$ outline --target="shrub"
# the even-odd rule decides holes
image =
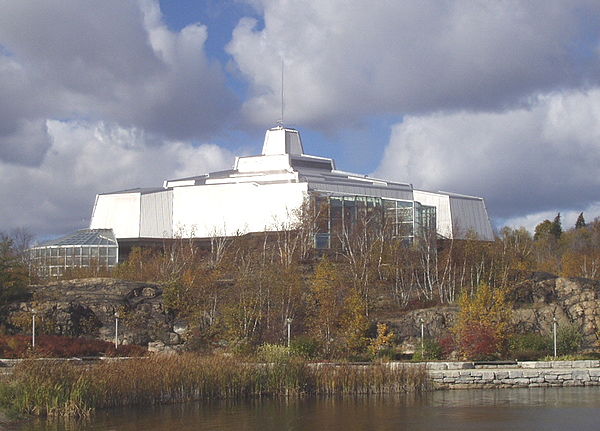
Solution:
[[[558,327],[557,334],[557,353],[560,355],[576,354],[581,348],[583,344],[583,334],[577,326],[573,324],[566,324]]]
[[[219,334],[217,329],[213,327],[203,328],[197,327],[188,332],[185,342],[185,350],[189,352],[204,353],[210,353],[218,344],[217,342]]]
[[[368,350],[372,358],[383,357],[389,358],[394,356],[393,345],[395,334],[391,332],[387,324],[383,323],[377,323],[377,333],[376,338],[371,339],[370,344],[369,342]]]
[[[281,363],[289,360],[291,356],[291,349],[287,347],[282,345],[272,344],[264,344],[259,346],[257,350],[257,359],[260,361],[270,363]]]
[[[419,361],[434,360],[439,360],[443,358],[443,348],[439,340],[431,338],[425,338],[423,341],[423,350],[419,349],[417,349],[412,359]]]
[[[487,360],[501,357],[506,351],[510,325],[511,311],[511,305],[507,298],[507,290],[500,288],[493,289],[488,284],[481,284],[472,296],[465,291],[460,295],[459,302],[460,310],[453,331],[456,337],[458,349],[463,358],[474,360]]]
[[[0,337],[0,357],[7,358],[44,357],[60,358],[94,356],[143,356],[148,352],[143,346],[129,345],[120,345],[116,350],[113,343],[97,339],[64,337],[64,336],[41,335],[36,337],[36,346],[34,351],[31,345],[32,341],[30,336],[19,335],[13,336],[4,335]]]
[[[438,339],[438,342],[441,348],[442,352],[442,358],[448,358],[453,355],[453,353],[457,351],[457,347],[456,340],[452,333]]]
[[[481,323],[473,323],[468,327],[463,329],[459,344],[460,350],[464,357],[471,360],[490,360],[499,359],[500,355],[499,347],[502,340],[498,336],[496,329],[489,324]]]
[[[320,343],[315,339],[310,337],[302,336],[291,340],[290,346],[292,354],[299,357],[306,359],[315,359],[318,355],[320,348]]]
[[[531,333],[523,334],[513,335],[509,340],[509,357],[518,360],[538,360],[552,353],[552,340],[547,336],[543,336],[539,334]]]

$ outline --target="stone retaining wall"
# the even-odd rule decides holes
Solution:
[[[600,361],[594,360],[585,360],[581,361],[553,361],[519,362],[515,365],[478,365],[472,362],[433,362],[425,364],[435,388],[440,389],[493,388],[517,388],[540,387],[575,386],[600,386]]]

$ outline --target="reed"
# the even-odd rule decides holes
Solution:
[[[294,359],[268,364],[249,363],[225,357],[202,357],[190,354],[110,361],[86,366],[67,363],[43,361],[26,361],[16,367],[14,374],[7,382],[0,384],[0,401],[17,412],[45,416],[87,416],[95,409],[180,402],[204,399],[231,398],[243,398],[267,396],[299,396],[307,394],[376,394],[420,391],[426,389],[427,375],[423,368],[375,364],[366,366],[348,365],[309,364],[301,360]]]

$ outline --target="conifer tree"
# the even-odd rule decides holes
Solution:
[[[584,220],[583,212],[581,212],[576,220],[575,229],[579,229],[585,227],[586,225],[585,218]]]
[[[561,219],[560,212],[559,212],[552,222],[552,226],[551,227],[550,232],[556,239],[560,238],[562,231]]]

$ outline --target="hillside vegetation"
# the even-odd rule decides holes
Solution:
[[[583,277],[593,279],[600,277],[600,221],[586,225],[581,216],[576,227],[563,232],[558,215],[555,220],[541,222],[533,236],[524,229],[502,228],[494,242],[481,242],[475,238],[458,241],[421,239],[410,243],[403,239],[390,239],[378,225],[367,220],[358,224],[353,231],[340,233],[337,249],[320,252],[312,248],[312,232],[302,226],[292,231],[214,240],[210,249],[199,248],[190,240],[181,239],[161,249],[134,249],[127,260],[111,271],[82,269],[66,274],[65,279],[105,276],[126,280],[158,283],[162,286],[164,305],[173,316],[186,321],[191,329],[187,346],[196,350],[225,346],[238,351],[254,351],[257,345],[286,342],[288,318],[292,328],[294,343],[309,356],[359,358],[384,352],[389,347],[380,338],[391,335],[384,330],[378,335],[377,323],[407,310],[445,304],[460,304],[464,309],[470,301],[477,301],[478,292],[493,301],[508,301],[505,291],[523,280],[532,272],[543,271],[570,277]],[[9,239],[4,238],[1,295],[9,295],[24,275],[24,263],[16,258]],[[504,328],[502,323],[487,319],[498,328]],[[505,328],[499,336],[506,338],[510,328]],[[480,299],[479,307],[488,307]],[[498,340],[491,342],[499,350]]]

